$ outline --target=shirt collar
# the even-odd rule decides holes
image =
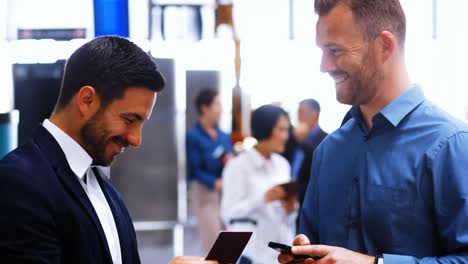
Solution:
[[[416,85],[411,88],[407,90],[400,95],[395,99],[383,108],[379,113],[385,117],[394,127],[397,127],[402,120],[412,111],[426,99],[423,93],[421,88],[417,85]],[[348,112],[343,120],[341,127],[348,121],[352,118],[360,120],[362,119],[362,115],[359,106],[353,106]]]
[[[54,124],[48,119],[45,119],[43,123],[43,127],[51,134],[58,143],[64,153],[67,160],[71,169],[76,175],[79,179],[83,179],[86,172],[92,164],[93,159],[89,155],[77,142],[62,130]],[[110,168],[106,167],[96,166],[102,174],[103,173],[106,177],[109,177]]]
[[[196,124],[196,126],[201,132],[202,133],[207,136],[210,137],[204,128],[199,121]],[[217,123],[214,128],[215,128],[215,129],[219,134],[220,130],[219,126]]]
[[[340,127],[341,127],[349,121],[349,120],[353,118],[358,120],[362,120],[362,116],[360,110],[361,109],[357,106],[352,106],[350,110],[346,113],[345,117],[344,117]]]
[[[380,113],[396,128],[402,120],[419,105],[426,99],[420,87],[416,85],[404,92],[381,110]]]
[[[100,175],[106,177],[108,179],[110,179],[110,166],[101,166],[93,165],[92,167],[98,168],[96,169],[99,171]]]
[[[250,150],[250,156],[256,168],[262,168],[267,164],[269,163],[269,159],[266,159],[255,147]],[[270,159],[271,161],[271,158]]]

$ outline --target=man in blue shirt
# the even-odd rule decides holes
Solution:
[[[186,145],[188,172],[189,180],[191,181],[190,190],[191,199],[194,213],[197,219],[199,233],[202,243],[203,249],[207,252],[216,238],[221,229],[220,210],[220,193],[222,189],[222,182],[221,175],[224,165],[230,157],[232,152],[232,148],[230,137],[219,129],[218,124],[221,114],[221,106],[217,90],[206,89],[201,91],[197,96],[195,101],[197,110],[200,115],[197,124],[188,131],[186,139]]]
[[[353,105],[343,121],[342,127],[327,137],[315,152],[312,173],[301,214],[300,234],[293,243],[292,253],[321,257],[318,263],[400,264],[413,263],[468,263],[468,131],[468,125],[453,118],[426,100],[420,88],[410,84],[404,61],[405,16],[398,0],[315,0],[315,9],[319,16],[317,24],[317,43],[323,52],[321,69],[335,79],[337,99],[341,103]],[[279,255],[280,263],[287,263],[294,258],[290,255]],[[302,263],[315,263],[311,258]]]

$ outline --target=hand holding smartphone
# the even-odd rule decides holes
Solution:
[[[309,258],[311,258],[315,260],[319,260],[321,258],[316,256],[300,255],[296,255],[292,253],[292,249],[291,246],[275,242],[269,242],[268,246],[273,249],[281,253],[288,254],[292,255],[294,258],[293,263],[296,262],[303,261]]]
[[[285,183],[279,185],[284,191],[286,195],[285,199],[291,198],[293,196],[297,196],[299,188],[298,184],[296,181],[293,181]]]

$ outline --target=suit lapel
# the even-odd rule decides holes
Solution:
[[[106,250],[107,257],[110,263],[112,263],[112,259],[106,238],[100,222],[95,210],[85,191],[81,185],[77,177],[71,169],[61,148],[53,137],[46,129],[41,126],[36,131],[33,138],[42,151],[51,163],[59,179],[65,188],[80,205],[84,212],[94,224],[96,228],[103,246]]]

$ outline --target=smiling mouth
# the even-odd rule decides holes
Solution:
[[[330,77],[332,77],[335,82],[335,85],[339,85],[347,81],[350,77],[350,75],[345,72],[341,71],[332,71],[334,72],[329,72]]]
[[[115,155],[117,155],[123,153],[125,148],[120,144],[116,142],[113,142],[114,154]]]
[[[129,145],[126,141],[120,138],[116,137],[112,140],[113,145],[115,145],[115,150],[116,154],[120,154],[124,152],[126,147],[130,146]]]
[[[342,75],[334,76],[333,77],[334,80],[336,85],[342,84],[343,83],[349,79],[349,75],[345,74]]]
[[[123,153],[125,149],[123,146],[119,145],[119,146],[118,150],[119,148],[119,154]]]
[[[122,147],[121,147],[118,152],[118,154],[122,154],[124,152],[124,148]]]

